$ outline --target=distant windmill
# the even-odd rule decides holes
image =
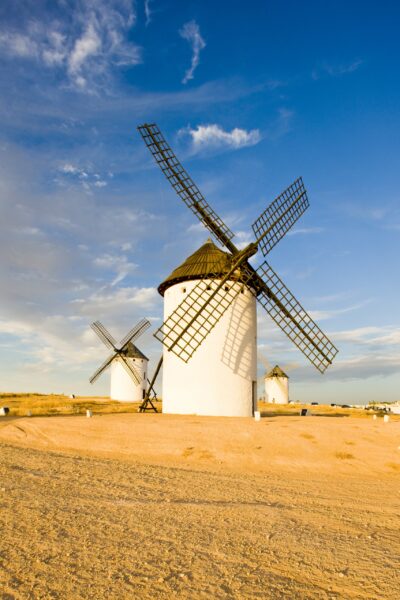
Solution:
[[[224,252],[209,241],[177,268],[159,287],[159,292],[164,296],[164,322],[154,335],[164,344],[163,391],[163,412],[169,412],[243,416],[252,414],[256,405],[256,298],[276,323],[321,373],[332,363],[337,350],[299,303],[265,260],[256,270],[248,261],[260,248],[265,257],[310,205],[301,177],[275,199],[253,224],[255,240],[241,251],[231,242],[234,235],[210,206],[179,161],[155,124],[146,124],[137,127],[145,143],[172,186],[188,207],[228,252]]]
[[[265,394],[265,402],[277,404],[289,404],[289,373],[301,366],[298,362],[292,362],[281,365],[275,365],[274,368],[260,349],[258,353],[261,362],[264,367],[264,374],[258,378]]]
[[[111,391],[110,396],[112,400],[127,401],[141,401],[146,397],[147,381],[148,359],[132,342],[138,338],[150,327],[150,323],[147,319],[143,319],[136,324],[118,344],[115,339],[99,321],[92,323],[91,327],[95,332],[106,347],[113,351],[110,355],[96,371],[90,379],[90,383],[94,383],[98,378],[107,368],[111,366]]]

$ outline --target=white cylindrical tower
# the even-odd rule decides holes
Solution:
[[[163,412],[173,414],[190,414],[220,416],[251,416],[256,408],[256,299],[249,289],[239,281],[227,281],[226,286],[237,286],[239,293],[224,315],[186,364],[178,356],[164,348],[163,375]],[[199,250],[192,255],[159,286],[159,291],[164,297],[164,320],[170,315],[190,292],[200,279],[212,279],[217,283],[230,268],[230,255],[217,248],[209,239]]]
[[[140,379],[140,383],[138,385],[120,362],[122,361],[116,357],[111,364],[111,384],[110,399],[125,402],[135,402],[143,400],[146,390],[147,385],[148,363],[148,359],[134,344],[130,343],[126,355],[126,360],[134,366]]]
[[[277,364],[265,377],[265,389],[266,403],[285,404],[289,403],[289,378]]]

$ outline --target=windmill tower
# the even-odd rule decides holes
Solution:
[[[94,383],[103,372],[109,367],[111,367],[111,382],[110,399],[125,402],[132,402],[141,401],[145,398],[147,386],[148,359],[133,343],[150,325],[149,321],[143,319],[133,328],[128,333],[118,344],[115,339],[99,321],[92,323],[91,327],[108,349],[113,349],[110,355],[95,372],[90,379],[90,383]]]
[[[164,351],[163,376],[163,412],[179,414],[193,414],[224,416],[252,416],[256,400],[256,367],[257,361],[256,338],[256,302],[254,294],[242,283],[239,271],[224,283],[224,291],[234,293],[236,297],[227,309],[218,324],[210,333],[187,363],[173,352]],[[178,309],[182,301],[203,281],[210,290],[219,284],[221,280],[230,270],[230,255],[217,248],[210,239],[179,266],[160,284],[158,291],[164,298],[164,315],[166,319]],[[190,346],[181,357],[189,358]]]
[[[331,363],[338,351],[301,306],[266,260],[256,270],[248,261],[260,249],[265,257],[309,206],[307,195],[301,177],[275,199],[253,224],[255,241],[240,251],[232,241],[234,235],[210,206],[178,160],[155,124],[144,124],[138,128],[143,140],[174,189],[188,207],[228,252],[223,252],[214,246],[199,250],[201,260],[196,257],[194,263],[205,262],[208,267],[196,269],[192,276],[182,280],[174,276],[186,270],[196,253],[175,270],[160,287],[162,293],[165,282],[173,283],[165,288],[165,311],[164,322],[154,335],[164,344],[164,373],[163,400],[168,399],[166,409],[183,413],[239,415],[252,413],[254,393],[248,394],[249,380],[254,387],[255,358],[251,350],[250,354],[252,363],[247,372],[243,405],[236,401],[230,404],[228,395],[224,388],[224,351],[217,355],[212,352],[211,340],[218,341],[218,349],[229,347],[229,340],[224,346],[221,339],[230,340],[231,330],[226,323],[239,318],[237,327],[241,325],[242,316],[249,315],[249,324],[244,339],[250,339],[253,335],[252,300],[238,308],[236,315],[231,314],[242,298],[250,293],[260,304],[289,338],[322,374]],[[192,372],[188,365],[201,349],[202,344],[207,349]],[[185,378],[185,396],[180,392],[181,382],[175,378],[177,374]],[[236,365],[244,366],[239,345]],[[221,252],[220,261],[211,260],[210,255],[217,252]],[[213,395],[213,387],[219,380],[218,395]],[[237,332],[230,343],[235,344],[240,338]],[[197,376],[193,382],[186,373],[193,373]],[[194,392],[196,403],[189,401]],[[213,403],[207,404],[210,396],[214,398]],[[184,362],[179,368],[176,359]]]
[[[289,400],[289,376],[277,365],[267,373],[265,377],[265,400],[267,403],[282,404],[288,404]]]

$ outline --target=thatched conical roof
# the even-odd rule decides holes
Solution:
[[[145,360],[150,360],[131,342],[130,341],[127,345],[127,349],[125,353],[125,356],[129,358],[137,358]]]
[[[196,279],[201,279],[211,275],[215,278],[220,278],[226,274],[231,268],[231,255],[221,250],[209,238],[198,250],[191,255],[179,266],[159,285],[158,289],[159,293],[163,296],[167,288],[180,282]]]
[[[266,375],[266,378],[281,377],[285,378],[289,378],[287,374],[277,365]]]

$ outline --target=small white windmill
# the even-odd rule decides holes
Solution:
[[[90,383],[94,383],[98,378],[107,368],[111,366],[111,384],[110,399],[125,402],[130,402],[141,401],[146,397],[148,364],[148,358],[132,343],[150,327],[150,323],[147,319],[143,319],[129,331],[119,344],[103,325],[98,321],[91,324],[92,328],[107,348],[112,349],[112,353],[95,372],[90,379]]]
[[[263,399],[268,403],[279,404],[289,404],[289,373],[300,367],[299,363],[294,361],[289,363],[283,364],[282,366],[276,365],[273,367],[261,349],[259,349],[258,354],[259,360],[262,364],[264,368],[264,372],[259,379],[259,384],[262,389],[265,396]]]
[[[280,404],[289,404],[289,377],[277,364],[276,366],[265,375],[265,400],[267,403]]]

